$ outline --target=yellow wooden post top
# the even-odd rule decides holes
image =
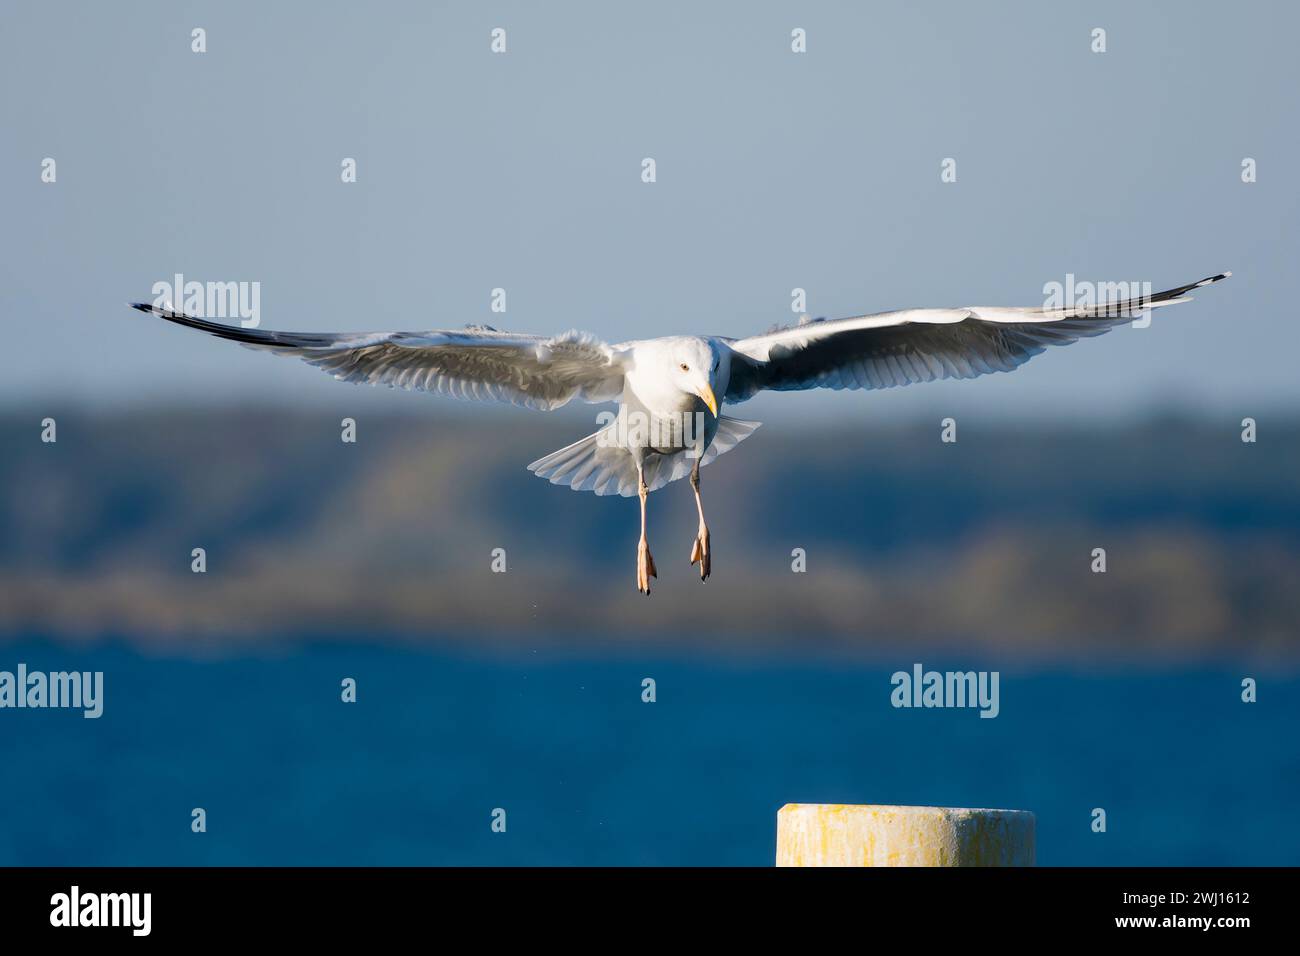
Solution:
[[[787,804],[778,813],[776,866],[1033,866],[1035,861],[1035,819],[1031,812],[1014,810],[875,805]]]

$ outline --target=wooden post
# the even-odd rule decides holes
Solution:
[[[1033,866],[1035,861],[1035,819],[1031,812],[1014,810],[862,805],[786,804],[778,813],[776,866]]]

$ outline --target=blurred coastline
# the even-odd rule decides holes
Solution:
[[[696,521],[688,484],[680,481],[650,496],[650,538],[661,575],[649,600],[632,586],[637,504],[553,487],[524,471],[526,463],[585,434],[573,418],[368,413],[358,419],[356,444],[339,440],[344,410],[235,407],[56,412],[58,442],[40,442],[41,413],[10,411],[1,418],[0,639],[34,635],[77,640],[123,636],[140,645],[230,647],[278,636],[514,645],[540,640],[613,650],[621,645],[870,655],[894,647],[955,649],[1019,659],[1297,659],[1300,567],[1300,418],[1264,420],[1257,444],[1241,442],[1239,421],[1167,418],[1106,426],[962,422],[957,444],[941,444],[937,424],[770,425],[703,472],[703,492],[714,540],[714,576],[702,585],[686,560]],[[207,572],[191,573],[191,551],[206,550]],[[1106,549],[1107,573],[1091,571],[1095,548]],[[505,549],[507,573],[490,570],[496,548]],[[806,553],[806,573],[791,571],[796,547]]]

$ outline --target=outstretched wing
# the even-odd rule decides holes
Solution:
[[[135,309],[251,347],[296,356],[341,380],[436,392],[467,400],[499,401],[542,410],[556,409],[575,398],[592,403],[615,400],[622,393],[624,372],[619,352],[591,336],[574,331],[551,337],[502,332],[486,327],[418,332],[332,333],[291,333],[226,326],[145,304],[133,304]]]
[[[982,374],[1015,369],[1048,346],[1069,344],[1081,338],[1098,335],[1139,316],[1143,311],[1191,300],[1185,293],[1228,277],[1230,272],[1146,297],[1073,308],[999,308],[917,309],[835,320],[817,320],[728,343],[733,353],[726,403],[741,402],[764,389],[780,390],[884,388],[945,378],[972,378]]]

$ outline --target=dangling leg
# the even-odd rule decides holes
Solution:
[[[645,482],[641,463],[637,463],[638,476],[638,490],[640,502],[641,526],[641,534],[638,546],[637,573],[638,590],[649,596],[650,590],[649,578],[658,576],[648,546],[646,531],[646,506],[648,494],[648,488]]]
[[[709,531],[705,521],[699,489],[699,476],[700,460],[697,456],[694,462],[690,477],[699,516],[699,527],[696,539],[691,554],[691,565],[699,561],[701,581],[707,579],[711,570],[710,545]]]

